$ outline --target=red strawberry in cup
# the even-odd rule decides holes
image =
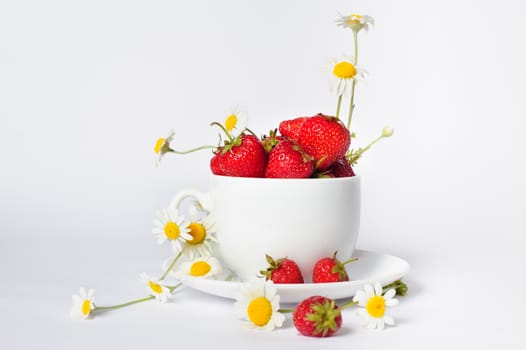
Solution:
[[[282,135],[287,138],[297,143],[299,142],[301,128],[303,124],[309,117],[299,117],[294,119],[282,121],[279,126],[279,130]]]
[[[349,161],[344,157],[343,157],[339,159],[336,162],[330,166],[328,175],[332,175],[334,177],[350,177],[355,176],[354,170],[353,169]]]
[[[220,160],[221,153],[219,152],[218,152],[214,154],[210,161],[210,168],[213,174],[218,175],[224,175],[224,173],[221,167]]]
[[[297,330],[304,336],[319,337],[327,337],[332,335],[341,327],[342,321],[341,313],[334,300],[321,296],[313,296],[304,300],[295,307],[293,314],[293,323]]]
[[[212,172],[219,171],[216,165],[219,165],[219,169],[222,170],[222,175],[238,177],[263,177],[265,171],[267,159],[267,153],[260,141],[255,135],[246,135],[242,134],[232,141],[224,146],[219,148],[218,159],[216,160],[212,159],[211,164]],[[212,169],[212,162],[214,166]]]
[[[289,140],[278,141],[276,146],[270,151],[267,166],[265,172],[265,177],[270,178],[307,178],[311,176],[314,170],[314,164],[313,157],[305,153],[300,146]]]
[[[314,157],[318,170],[321,171],[327,170],[330,166],[340,158],[344,157],[350,145],[351,140],[349,131],[341,121],[336,118],[319,114],[305,120],[301,126],[298,143],[302,147],[304,151]]]

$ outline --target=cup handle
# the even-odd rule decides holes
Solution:
[[[209,192],[202,192],[197,190],[189,189],[183,189],[173,197],[171,201],[170,206],[178,209],[180,205],[184,200],[188,198],[192,198],[196,200],[203,210],[210,212],[212,212],[213,209],[211,197]]]

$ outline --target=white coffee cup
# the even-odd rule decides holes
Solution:
[[[257,276],[259,271],[267,268],[266,253],[276,259],[287,257],[295,261],[299,266],[306,282],[311,282],[313,265],[319,258],[332,256],[337,250],[339,259],[343,261],[351,257],[358,237],[360,217],[361,181],[359,176],[340,178],[306,179],[278,179],[233,177],[212,175],[210,181],[210,192],[206,193],[190,189],[179,192],[172,200],[172,205],[178,206],[185,198],[192,197],[198,201],[204,209],[214,214],[216,222],[216,236],[218,243],[213,255],[219,258],[242,280],[249,280]]]

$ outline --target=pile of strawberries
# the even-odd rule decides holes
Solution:
[[[295,327],[302,335],[316,337],[329,337],[341,327],[342,320],[341,311],[335,301],[324,296],[311,296],[300,303],[296,306],[293,312],[293,322]],[[275,284],[296,283],[305,283],[300,269],[296,262],[288,258],[283,258],[275,260],[267,254],[266,259],[269,265],[266,270],[259,271],[267,280],[272,280]],[[312,283],[323,283],[349,281],[349,276],[345,268],[345,264],[357,260],[357,257],[341,263],[336,257],[336,251],[332,257],[327,257],[320,259],[314,264],[312,278]]]
[[[303,117],[282,121],[279,126],[279,134],[276,130],[261,138],[249,133],[243,133],[235,139],[225,141],[225,145],[218,148],[210,162],[211,171],[217,175],[240,177],[293,178],[326,177],[349,177],[355,175],[350,163],[345,157],[351,142],[350,132],[339,119],[321,114],[310,117]]]

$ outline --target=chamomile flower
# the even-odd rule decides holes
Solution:
[[[352,301],[358,302],[358,305],[364,307],[364,309],[359,309],[358,313],[362,319],[364,325],[371,329],[383,329],[387,323],[387,325],[394,325],[395,323],[393,318],[385,314],[385,310],[387,306],[393,306],[398,304],[398,299],[394,299],[396,292],[394,289],[389,289],[386,293],[382,295],[382,288],[381,284],[377,282],[374,286],[374,290],[371,285],[365,285],[363,290],[358,290]]]
[[[206,257],[202,258],[198,258],[194,260],[181,263],[177,271],[173,272],[173,276],[179,280],[183,280],[191,277],[214,278],[220,275],[223,271],[222,266],[216,258],[212,257]]]
[[[80,288],[79,293],[72,296],[73,301],[73,305],[70,314],[72,318],[77,320],[84,319],[88,318],[91,313],[95,308],[94,291],[93,289],[89,289],[87,294],[85,288]]]
[[[337,24],[345,28],[349,28],[353,30],[358,31],[362,29],[368,30],[370,26],[374,26],[374,18],[370,16],[366,15],[352,14],[347,16],[341,15],[337,20]]]
[[[176,208],[172,207],[168,207],[163,209],[157,213],[157,217],[154,221],[155,226],[152,231],[152,232],[157,238],[159,245],[166,241],[170,241],[173,249],[176,254],[182,251],[183,245],[187,240],[191,240],[193,238],[189,233],[189,224],[182,215],[180,216]]]
[[[166,137],[158,139],[154,147],[154,152],[159,156],[157,161],[157,165],[161,160],[162,158],[166,153],[174,151],[170,148],[170,144],[173,140],[174,136],[174,132],[175,131],[171,130]]]
[[[189,216],[190,222],[187,228],[192,239],[187,239],[183,248],[183,254],[190,259],[194,259],[194,257],[199,256],[203,257],[211,255],[211,249],[212,251],[211,243],[216,241],[214,234],[215,234],[215,220],[212,214],[209,214],[200,220],[198,211],[196,207],[192,205],[189,208]]]
[[[279,302],[280,298],[272,281],[255,280],[255,281],[243,285],[234,305],[234,311],[237,317],[247,320],[245,324],[248,328],[260,329],[269,331],[277,327],[281,327],[284,321],[285,316],[279,312]]]
[[[239,135],[239,134],[245,130],[248,124],[248,116],[247,112],[243,110],[239,107],[233,107],[229,112],[226,117],[224,121],[224,126],[227,131],[231,134],[235,136]]]
[[[340,59],[331,59],[329,64],[330,74],[330,87],[331,91],[336,91],[337,95],[349,97],[350,96],[353,82],[364,78],[366,71],[354,64],[354,58],[352,57],[345,56]]]
[[[142,273],[140,276],[141,281],[147,285],[146,289],[150,294],[155,297],[158,301],[163,303],[167,301],[168,298],[171,294],[169,289],[166,285],[164,281],[160,281],[157,279],[151,277],[145,273]]]

